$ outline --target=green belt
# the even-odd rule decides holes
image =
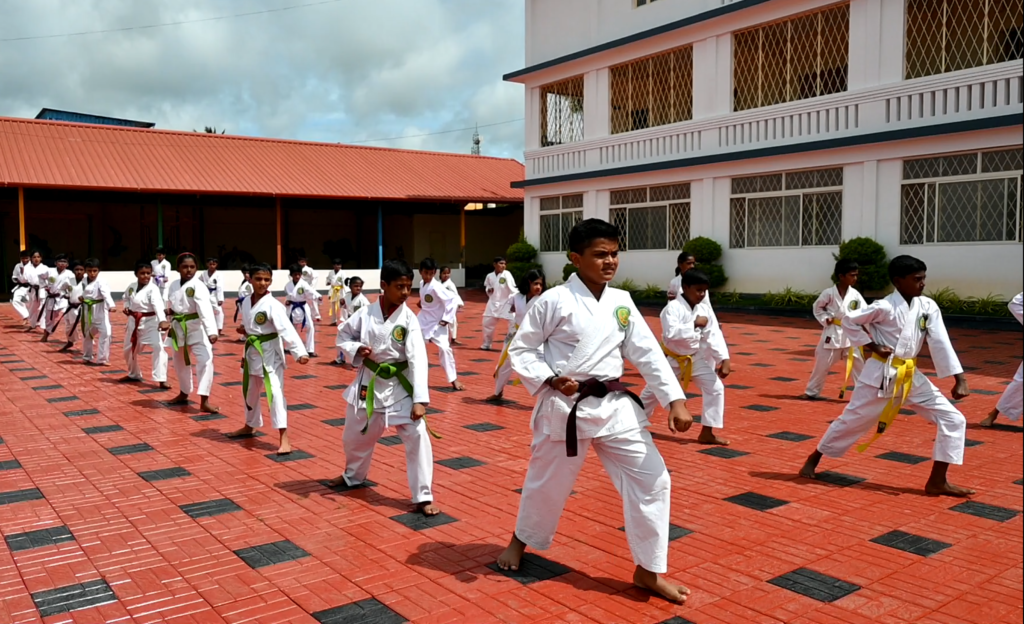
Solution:
[[[88,336],[88,332],[91,327],[93,318],[93,307],[101,303],[105,303],[103,299],[98,300],[92,299],[83,299],[82,305],[86,306],[85,314],[82,315],[82,329],[83,335]]]
[[[262,345],[279,337],[277,333],[257,335],[248,335],[243,348],[242,366],[243,370],[242,389],[244,399],[247,408],[251,411],[252,407],[248,405],[248,394],[250,371],[247,357],[247,353],[250,348],[255,348],[261,357],[263,373],[264,385],[268,400],[268,404],[272,405],[273,399],[271,383],[269,377],[269,372],[265,365],[265,358]]]
[[[367,387],[367,398],[366,402],[367,422],[361,433],[366,434],[374,412],[375,394],[375,382],[378,377],[385,380],[397,378],[401,386],[408,394],[412,398],[414,394],[412,384],[402,373],[408,369],[408,361],[393,363],[378,363],[368,358],[363,358],[363,365],[373,373]],[[437,439],[442,438],[432,430],[424,417],[423,420],[429,434]]]
[[[191,361],[187,343],[187,322],[193,320],[200,319],[198,312],[190,314],[175,314],[171,316],[172,322],[180,324],[182,331],[182,343],[179,345],[177,333],[173,325],[170,329],[169,336],[171,338],[173,349],[177,352],[181,346],[184,350],[183,355],[186,366],[191,366]]]

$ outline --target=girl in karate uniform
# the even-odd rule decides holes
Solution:
[[[338,333],[340,334],[341,325],[361,309],[370,305],[369,300],[362,294],[364,282],[359,276],[354,276],[350,279],[346,280],[343,286],[348,287],[345,291],[339,313],[339,328]],[[339,348],[334,363],[338,365],[345,365],[345,359],[343,350]]]
[[[1014,377],[1003,393],[995,408],[979,425],[986,428],[992,427],[1001,413],[1011,421],[1015,422],[1021,420],[1024,401],[1024,363],[1018,367]],[[1019,322],[1024,323],[1024,292],[1014,298],[1008,306],[1012,314]]]
[[[140,362],[140,358],[144,349],[148,346],[152,353],[151,380],[159,384],[161,389],[170,389],[167,379],[168,358],[160,331],[160,324],[166,321],[166,305],[161,296],[159,288],[152,279],[152,267],[150,263],[142,261],[135,266],[136,281],[129,285],[123,296],[124,313],[128,318],[123,344],[123,351],[129,374],[120,380],[124,382],[139,382],[143,380]]]
[[[83,283],[81,293],[78,297],[78,301],[81,305],[79,312],[84,340],[83,354],[86,365],[105,366],[109,364],[111,341],[111,330],[109,311],[116,308],[109,287],[100,276],[100,264],[98,259],[92,258],[85,261],[86,278]],[[94,351],[94,338],[97,345]]]
[[[439,274],[441,283],[446,289],[450,291],[457,301],[457,307],[456,318],[449,326],[449,336],[451,345],[462,345],[457,341],[458,329],[458,315],[464,307],[465,304],[460,295],[457,287],[451,278],[451,269],[447,266],[442,266]]]
[[[457,391],[464,391],[464,385],[459,381],[454,354],[448,339],[448,327],[455,319],[457,308],[457,300],[441,284],[436,278],[438,265],[432,258],[425,258],[420,265],[421,280],[418,317],[425,341],[437,345],[440,363],[448,382]]]
[[[840,260],[836,263],[834,275],[838,284],[823,291],[813,306],[814,316],[823,327],[822,334],[815,353],[815,364],[805,392],[800,398],[806,400],[818,400],[829,372],[837,361],[845,362],[846,376],[839,394],[840,399],[844,398],[851,374],[855,382],[865,364],[860,348],[852,347],[842,328],[842,322],[847,314],[864,308],[868,305],[855,287],[859,276],[859,265],[851,260]]]
[[[327,274],[325,282],[328,289],[329,309],[329,319],[332,324],[342,325],[346,317],[343,310],[345,303],[344,297],[347,283],[342,270],[342,263],[340,259],[335,259],[333,262],[332,271]]]
[[[224,291],[222,282],[218,273],[219,260],[216,258],[209,258],[206,264],[207,270],[201,273],[199,277],[200,281],[208,288],[216,324],[218,331],[218,335],[223,335],[224,319],[224,315],[223,306],[225,299]]]
[[[318,295],[311,285],[303,277],[303,268],[297,264],[293,264],[289,269],[291,279],[285,286],[285,303],[288,307],[288,314],[297,331],[306,330],[305,347],[310,358],[317,357],[315,346],[315,319],[313,315],[316,305]]]
[[[245,345],[243,353],[243,396],[245,404],[246,422],[244,427],[227,435],[234,438],[252,436],[263,424],[261,409],[261,392],[265,390],[270,411],[272,428],[279,430],[279,455],[291,454],[292,449],[288,435],[287,404],[283,390],[286,364],[285,347],[300,365],[308,364],[309,358],[301,339],[289,318],[287,308],[269,293],[272,281],[272,269],[266,264],[256,264],[251,267],[251,280],[253,292],[242,304],[242,325],[236,329],[237,333],[245,337]]]
[[[498,403],[503,400],[503,392],[512,376],[512,364],[508,356],[509,347],[530,308],[537,299],[546,289],[546,279],[544,273],[539,270],[531,270],[525,275],[521,290],[513,297],[511,311],[514,315],[515,325],[506,338],[503,349],[494,374],[495,380],[495,393],[484,401]]]
[[[198,265],[195,255],[187,252],[177,256],[177,268],[180,278],[169,285],[169,303],[170,317],[160,324],[160,329],[168,332],[165,346],[173,348],[173,362],[180,389],[179,395],[169,403],[173,405],[186,405],[190,394],[197,391],[201,401],[200,409],[207,413],[219,413],[218,409],[210,404],[209,400],[214,379],[214,369],[212,345],[217,342],[218,334],[209,290],[196,276]],[[193,365],[199,382],[194,382]]]

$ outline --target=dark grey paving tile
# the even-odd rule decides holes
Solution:
[[[672,542],[692,534],[695,532],[685,528],[674,524],[670,524],[669,537],[669,541]],[[619,531],[625,532],[625,527],[619,527]]]
[[[325,389],[332,391],[341,391],[347,389],[348,386],[345,384],[338,384],[334,385],[325,386]]]
[[[445,513],[443,513],[433,516],[426,516],[418,512],[412,512],[391,517],[391,519],[401,524],[414,531],[420,531],[457,522],[457,519]]]
[[[775,366],[776,365],[764,363],[753,363],[748,366],[759,368],[770,368]]]
[[[913,455],[894,451],[890,451],[877,456],[876,458],[888,461],[910,465],[915,465],[930,461],[927,457]]]
[[[373,488],[377,486],[377,483],[367,480],[362,483],[354,485],[347,485],[331,486],[328,481],[321,481],[320,484],[336,493],[345,493],[365,489]]]
[[[480,358],[482,359],[475,359],[471,360],[471,362],[476,363],[496,363],[496,360],[492,359],[486,359]]]
[[[951,547],[951,544],[895,530],[870,540],[871,542],[905,552],[926,557],[929,557]]]
[[[17,552],[52,546],[62,543],[70,542],[76,540],[67,526],[60,526],[5,536],[5,540],[11,552]]]
[[[242,511],[242,508],[229,499],[214,500],[178,506],[182,511],[194,519],[218,516],[220,515]]]
[[[404,444],[401,439],[398,435],[393,435],[391,436],[386,436],[379,438],[378,443],[379,443],[385,446],[396,446]]]
[[[119,369],[111,369],[109,370],[100,371],[102,375],[122,375],[127,374],[127,371]]]
[[[145,442],[136,444],[114,447],[107,450],[112,454],[116,456],[132,455],[154,451],[155,449]]]
[[[489,422],[483,422],[485,423],[480,423],[465,425],[463,428],[482,433],[504,430],[506,428]]]
[[[100,579],[75,585],[33,593],[32,598],[40,614],[44,618],[90,608],[110,603],[116,602],[117,597],[105,580]]]
[[[275,452],[264,455],[276,463],[285,463],[305,460],[314,458],[315,456],[303,450],[297,449],[286,455],[280,455]]]
[[[52,404],[68,402],[79,400],[77,396],[65,396],[63,397],[58,397],[47,399],[47,402]]]
[[[737,390],[741,391],[753,389],[753,387],[739,384],[727,384],[725,387],[728,389]]]
[[[371,598],[362,601],[314,613],[310,615],[321,624],[404,624],[407,620],[376,599]]]
[[[95,409],[86,409],[82,410],[75,410],[62,413],[67,417],[71,418],[87,416],[100,414],[100,411]]]
[[[21,377],[19,379],[22,381],[35,381],[47,379],[47,376],[43,375],[35,375],[31,376]]]
[[[225,382],[218,384],[222,387],[240,387],[244,384],[240,381],[232,381],[230,382]]]
[[[16,460],[5,460],[0,462],[0,472],[12,470],[17,470],[22,468],[20,462]]]
[[[428,415],[432,415],[443,414],[443,410],[441,410],[437,408],[432,407],[428,407],[426,411],[427,416]]]
[[[813,439],[813,436],[786,431],[776,433],[767,435],[766,437],[790,442],[802,442]]]
[[[224,414],[203,414],[202,415],[192,416],[191,419],[196,422],[209,422],[214,421],[223,420],[227,418]]]
[[[790,383],[798,381],[798,379],[786,377],[780,377],[776,377],[770,378],[770,380],[778,382],[786,383]]]
[[[816,478],[818,481],[842,487],[847,487],[865,482],[867,479],[835,472],[826,471],[817,473]]]
[[[767,581],[771,584],[813,599],[820,602],[831,603],[860,590],[859,586],[808,569],[802,568]]]
[[[138,391],[139,394],[146,395],[158,394],[170,392],[168,390],[157,387],[154,388],[146,388]]]
[[[984,442],[970,439],[965,439],[965,448],[970,448],[979,446],[984,444]]]
[[[688,619],[683,618],[679,616],[675,616],[658,624],[696,624]]]
[[[39,489],[29,489],[5,492],[0,492],[0,506],[38,500],[44,500],[45,498]]]
[[[229,436],[228,434],[224,434],[224,437],[228,439],[233,441],[248,440],[259,438],[266,437],[266,434],[260,431],[254,431],[253,433],[245,435],[235,436]]]
[[[1003,393],[996,391],[985,390],[977,389],[971,389],[972,393],[984,396],[995,396],[1000,395]]]
[[[294,380],[303,380],[316,379],[317,377],[316,375],[308,374],[304,374],[302,375],[298,375],[291,378]]]
[[[1024,486],[1024,478],[1020,479],[1019,479],[1013,483],[1016,485],[1019,485]],[[0,440],[0,443],[2,443],[2,440]]]
[[[311,404],[307,404],[303,403],[304,404],[289,405],[288,408],[289,411],[303,411],[312,410],[317,408],[317,406]]]
[[[973,501],[967,501],[950,508],[951,511],[962,513],[999,522],[1006,522],[1015,518],[1021,513],[1012,509],[995,506]]]
[[[3,438],[0,438],[0,445],[4,445],[4,441]]]
[[[168,468],[137,473],[141,478],[148,482],[155,482],[188,477],[193,475],[187,470],[180,467]]]
[[[562,576],[574,570],[556,562],[551,561],[533,553],[526,553],[522,559],[519,570],[515,571],[510,570],[506,571],[499,568],[496,563],[486,566],[491,570],[526,585],[548,580]]]
[[[96,435],[121,431],[125,430],[119,425],[107,425],[105,426],[100,426],[83,428],[83,432],[89,435]]]
[[[237,556],[253,569],[257,569],[309,557],[307,552],[289,540],[281,541],[234,551]]]
[[[698,453],[710,456],[726,459],[731,459],[749,455],[749,453],[725,447],[717,446],[698,451]]]
[[[724,499],[725,501],[758,511],[764,512],[784,506],[790,503],[782,499],[778,499],[752,492],[745,493],[730,497]]]
[[[465,376],[470,377],[475,376],[479,376],[479,373],[471,371],[460,371],[458,376]]]
[[[766,413],[771,412],[777,411],[781,408],[776,407],[756,404],[745,406],[741,409],[758,412]]]
[[[341,427],[345,425],[346,419],[344,418],[335,418],[337,419],[332,419],[322,420],[323,423],[333,427]]]
[[[485,462],[480,461],[470,457],[459,457],[436,461],[437,464],[441,465],[454,470],[462,470],[486,465]]]

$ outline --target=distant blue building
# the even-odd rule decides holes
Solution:
[[[117,118],[44,108],[37,114],[36,119],[43,120],[59,121],[92,124],[141,128],[151,128],[155,127],[155,123]]]

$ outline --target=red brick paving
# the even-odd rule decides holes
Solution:
[[[459,522],[415,532],[388,518],[410,511],[402,447],[379,446],[370,476],[379,486],[340,495],[318,484],[343,470],[340,430],[321,421],[345,416],[341,390],[324,388],[349,382],[354,374],[328,366],[328,357],[288,369],[288,403],[316,406],[290,415],[293,445],[315,458],[281,464],[269,460],[277,435],[236,443],[221,434],[243,423],[240,388],[221,384],[238,381],[239,344],[229,339],[216,345],[218,376],[213,397],[228,419],[196,422],[197,409],[167,408],[158,401],[174,394],[140,394],[151,385],[119,385],[110,370],[91,369],[17,331],[6,307],[0,343],[0,461],[17,460],[22,466],[0,472],[0,493],[38,488],[45,498],[0,506],[0,532],[7,536],[66,524],[76,540],[14,553],[0,542],[0,622],[308,623],[312,614],[374,597],[411,622],[424,623],[726,623],[861,624],[865,623],[986,624],[1022,622],[1022,517],[1001,522],[949,511],[958,501],[926,497],[921,490],[930,464],[906,465],[875,458],[890,449],[929,457],[934,428],[918,419],[905,417],[867,453],[824,463],[822,468],[867,479],[851,488],[797,480],[793,474],[842,405],[837,401],[812,405],[790,399],[801,392],[819,330],[809,321],[724,314],[735,365],[729,383],[750,388],[728,391],[727,435],[745,456],[728,460],[701,454],[692,434],[673,438],[658,418],[655,438],[674,476],[672,523],[694,532],[671,543],[669,576],[694,590],[687,606],[674,606],[629,588],[632,566],[624,534],[620,499],[592,455],[563,516],[555,546],[542,555],[573,570],[563,576],[525,586],[488,569],[512,532],[529,451],[531,400],[521,387],[507,390],[514,404],[496,408],[479,401],[491,392],[494,353],[456,349],[468,393],[433,393],[433,425],[445,438],[434,443],[435,460],[472,456],[487,465],[460,471],[438,466],[434,474],[438,504]],[[1021,429],[983,430],[971,427],[965,466],[951,471],[956,482],[979,489],[975,501],[1021,511]],[[992,408],[1023,353],[1020,333],[952,330],[975,393],[960,406],[974,423]],[[30,594],[103,578],[113,588],[117,602],[41,619]],[[819,602],[766,582],[803,567],[861,586],[861,590],[832,603]],[[233,551],[289,539],[311,556],[252,570]],[[896,529],[953,545],[930,558],[909,554],[868,541]],[[180,510],[180,505],[227,498],[243,511],[194,520]],[[790,504],[765,513],[723,501],[747,491],[782,499]],[[481,299],[471,296],[460,325],[465,343],[478,345]],[[146,483],[137,472],[184,467],[192,476]],[[105,449],[143,443],[153,451],[116,456]],[[808,434],[812,439],[795,443],[765,437],[783,431]],[[87,436],[83,428],[117,424],[124,430]],[[463,426],[486,421],[504,428],[480,434]],[[445,385],[436,367],[430,376],[434,388]],[[115,336],[119,342],[124,327],[118,314]],[[747,405],[779,408],[773,411],[749,411]],[[112,369],[122,368],[116,343]],[[99,412],[75,417],[64,413],[84,410]]]

